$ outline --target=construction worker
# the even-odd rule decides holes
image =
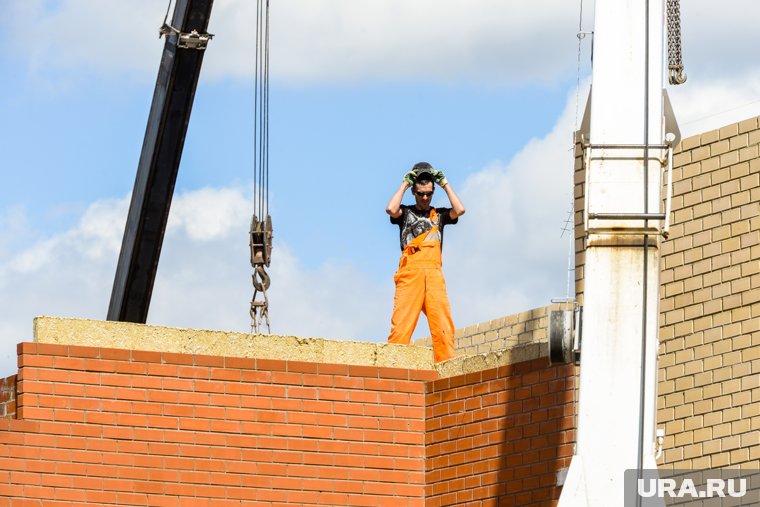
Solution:
[[[432,339],[435,363],[454,357],[454,328],[444,279],[441,269],[442,261],[441,256],[444,226],[448,224],[457,224],[459,216],[465,213],[465,208],[444,175],[443,171],[436,170],[428,162],[420,162],[404,175],[402,184],[392,197],[386,209],[392,223],[399,226],[402,255],[394,279],[396,287],[389,343],[408,344],[415,328],[421,311],[426,314]],[[451,208],[442,207],[438,208],[430,207],[436,183],[447,193]],[[411,187],[416,205],[408,206],[401,204],[403,195]]]

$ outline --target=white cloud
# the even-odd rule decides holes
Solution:
[[[394,81],[472,82],[486,85],[538,83],[550,84],[572,76],[575,66],[579,3],[562,0],[541,0],[522,2],[495,0],[280,0],[271,3],[271,61],[273,77],[293,84]],[[60,0],[53,3],[40,0],[10,2],[5,19],[5,49],[23,59],[34,71],[53,70],[62,83],[87,71],[152,80],[156,74],[162,43],[156,34],[166,11],[166,0]],[[684,61],[691,83],[718,80],[737,83],[760,68],[755,55],[760,45],[760,33],[756,28],[756,0],[724,0],[718,8],[711,0],[690,0],[681,4]],[[216,0],[212,11],[209,30],[216,35],[205,57],[203,76],[208,78],[233,77],[250,79],[253,73],[256,3],[251,0]],[[593,30],[593,1],[584,2],[584,30]]]
[[[0,270],[0,280],[15,273],[26,273],[43,272],[74,259],[80,259],[87,263],[92,262],[97,263],[108,258],[114,251],[118,252],[123,232],[123,225],[117,225],[123,218],[127,203],[124,199],[99,201],[91,205],[86,211],[76,228],[37,242],[13,258],[7,267]]]
[[[112,0],[100,1],[64,0],[53,3],[42,0],[26,0],[22,2],[11,2],[7,7],[5,47],[24,59],[33,73],[38,73],[48,70],[62,71],[66,74],[76,74],[86,70],[127,75],[137,72],[156,75],[162,43],[158,42],[158,29],[163,19],[166,3],[161,0],[137,0],[122,2]]]
[[[170,234],[176,229],[183,229],[190,240],[208,241],[228,236],[236,225],[239,229],[245,222],[245,216],[250,215],[251,203],[245,199],[239,189],[218,189],[204,188],[185,195],[172,204],[169,223],[167,227]]]
[[[690,78],[685,85],[669,88],[668,92],[672,102],[675,114],[684,137],[688,137],[746,119],[760,115],[760,69],[757,72],[736,80],[727,79],[702,82]]]
[[[521,3],[518,9],[513,3],[499,0],[417,0],[413,2],[402,0],[302,0],[275,4],[274,14],[282,23],[273,25],[272,63],[274,71],[294,81],[317,79],[331,81],[355,80],[434,81],[463,81],[478,82],[485,79],[493,83],[551,82],[573,68],[575,19],[576,6],[561,0],[545,0]]]
[[[577,5],[563,0],[541,0],[516,4],[499,0],[285,0],[271,3],[271,61],[273,78],[295,83],[362,81],[454,81],[503,83],[552,82],[574,69]],[[52,69],[70,77],[86,69],[108,74],[139,75],[143,80],[155,76],[162,44],[156,36],[166,10],[165,0],[133,0],[127,3],[116,0],[62,0],[52,5],[41,0],[30,0],[9,5],[7,44],[35,70]],[[216,0],[211,16],[209,30],[216,35],[204,59],[204,77],[234,76],[248,78],[252,77],[255,36],[256,3],[248,0]]]
[[[758,7],[756,0],[725,0],[719,3],[709,0],[681,0],[680,7],[682,22],[682,46],[685,69],[692,83],[712,79],[729,80],[733,81],[743,79],[747,71],[754,72],[760,69],[760,63],[755,56],[760,48],[760,33],[757,29]]]

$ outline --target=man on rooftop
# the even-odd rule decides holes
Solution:
[[[428,162],[420,162],[404,175],[402,184],[392,197],[386,209],[392,223],[399,226],[402,255],[394,279],[396,287],[389,343],[408,344],[415,328],[421,311],[426,314],[432,339],[435,363],[454,357],[454,328],[444,278],[441,270],[442,262],[441,256],[444,226],[448,224],[457,224],[459,216],[465,213],[465,208],[444,175],[443,171],[436,170]],[[433,208],[431,204],[436,184],[443,188],[452,207]],[[416,205],[410,206],[401,204],[403,196],[408,188],[412,188]]]

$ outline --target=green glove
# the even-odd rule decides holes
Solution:
[[[411,186],[413,186],[415,181],[417,177],[417,171],[415,170],[411,170],[404,175],[403,180],[405,182]]]
[[[439,186],[443,188],[444,187],[448,184],[448,182],[443,171],[441,170],[434,170],[430,172],[433,175],[435,183],[439,185]]]

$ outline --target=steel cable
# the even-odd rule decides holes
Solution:
[[[266,319],[267,331],[271,333],[268,310],[269,299],[266,292],[270,284],[270,279],[264,268],[269,265],[271,259],[272,237],[272,229],[268,206],[269,200],[269,62],[269,0],[256,0],[256,14],[254,72],[254,126],[253,139],[254,143],[253,164],[254,179],[253,198],[253,214],[250,230],[251,263],[254,270],[252,277],[254,291],[250,306],[251,332],[260,332],[262,321]],[[259,294],[263,297],[263,301],[256,301]]]

